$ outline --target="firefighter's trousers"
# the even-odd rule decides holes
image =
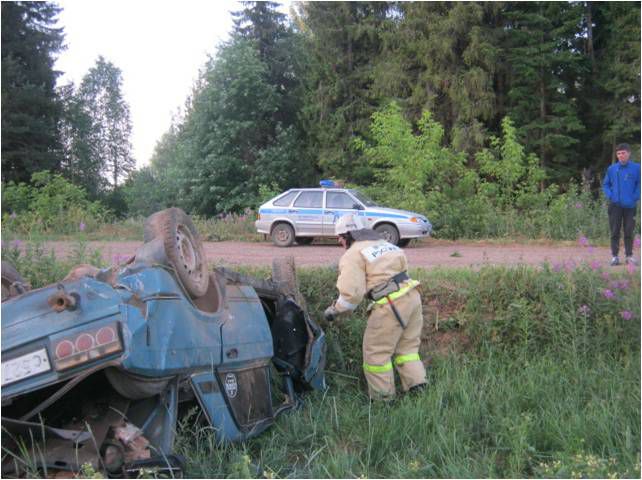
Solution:
[[[370,397],[374,399],[385,399],[395,395],[395,388],[393,364],[399,374],[403,391],[407,390],[416,385],[426,383],[426,374],[424,366],[419,357],[419,350],[423,321],[421,299],[418,291],[414,289],[393,302],[406,326],[402,328],[389,305],[377,305],[370,313],[363,339],[363,349],[364,371],[368,386]]]

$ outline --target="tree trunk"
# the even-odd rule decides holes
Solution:
[[[587,48],[587,53],[591,61],[591,71],[594,72],[595,70],[595,60],[593,40],[592,10],[592,2],[588,1],[586,4],[586,12],[587,34],[586,46]]]
[[[543,125],[545,125],[546,113],[546,97],[544,77],[545,74],[542,68],[540,71],[540,83],[539,87],[540,95],[540,118]],[[546,156],[546,149],[543,141],[545,136],[545,131],[543,127],[540,131],[540,165],[542,169],[546,168],[547,161]],[[544,180],[540,180],[540,191],[543,191],[545,187]]]

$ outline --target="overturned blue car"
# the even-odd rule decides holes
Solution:
[[[37,469],[46,472],[60,470],[76,472],[86,463],[109,476],[136,476],[144,468],[155,468],[166,476],[181,476],[183,460],[172,451],[178,418],[183,411],[198,412],[195,421],[210,427],[219,442],[243,441],[266,430],[279,414],[297,407],[306,391],[324,389],[325,339],[322,329],[308,316],[297,287],[292,258],[274,259],[272,280],[264,280],[223,269],[207,270],[203,248],[191,220],[182,210],[173,208],[156,213],[145,221],[144,245],[127,262],[101,270],[85,264],[77,267],[60,283],[30,291],[16,270],[3,262],[2,289],[2,475],[21,475]]]

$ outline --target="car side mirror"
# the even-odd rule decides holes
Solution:
[[[354,205],[353,203],[353,209],[360,210],[364,210],[364,207],[360,204],[355,203]]]

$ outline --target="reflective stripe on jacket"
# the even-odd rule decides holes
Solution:
[[[419,281],[410,279],[412,280],[405,282],[403,286],[398,290],[392,293],[386,297],[384,297],[374,302],[376,304],[383,305],[388,303],[388,299],[393,301],[401,297],[406,294],[411,290],[416,287],[420,285]]]

